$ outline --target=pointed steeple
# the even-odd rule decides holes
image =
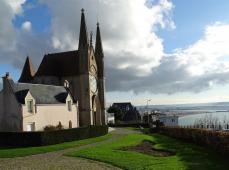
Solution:
[[[80,28],[79,43],[78,48],[83,48],[88,47],[88,39],[87,28],[85,19],[84,10],[83,8],[81,11],[81,24]]]
[[[95,53],[96,57],[99,58],[103,58],[104,57],[102,43],[100,31],[99,23],[97,23],[97,27],[96,38]]]
[[[31,61],[29,57],[28,58],[27,56],[26,61],[24,65],[22,73],[20,79],[17,81],[22,82],[30,82],[33,78],[34,74],[35,76],[35,71]]]
[[[104,78],[104,60],[103,62],[104,58],[103,60],[104,57],[102,43],[100,31],[99,23],[97,23],[96,41],[95,50],[95,55],[98,68],[98,77],[100,78]]]

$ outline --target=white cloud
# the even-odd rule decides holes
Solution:
[[[0,26],[1,24],[0,31],[0,55],[0,59],[4,61],[9,60],[13,61],[11,60],[15,57],[11,56],[11,53],[15,51],[16,39],[17,34],[15,29],[12,23],[13,18],[14,20],[15,15],[21,13],[22,11],[21,5],[24,3],[24,0],[12,1],[14,0],[1,0],[0,11]]]
[[[50,51],[54,51],[50,44],[51,44],[50,35],[47,33],[41,34],[37,33],[36,35],[28,32],[31,28],[31,23],[28,21],[22,24],[22,29],[17,28],[13,25],[13,21],[16,15],[23,15],[24,10],[22,6],[27,1],[23,0],[1,0],[0,11],[0,26],[1,24],[0,31],[0,60],[1,64],[4,63],[12,64],[15,67],[21,67],[27,55],[30,55],[33,59],[36,65],[39,63],[44,53]]]
[[[207,74],[217,72],[224,72],[226,69],[228,72],[229,50],[228,46],[229,42],[229,38],[228,40],[229,32],[229,24],[224,24],[217,22],[215,24],[207,26],[203,37],[195,43],[191,45],[186,49],[180,49],[176,51],[173,55],[176,57],[180,64],[186,65],[187,69],[193,76]],[[224,59],[223,61],[221,60]]]
[[[163,28],[174,28],[174,24],[170,17],[169,18],[173,6],[171,2],[166,0],[161,0],[155,5],[149,7],[145,6],[146,0],[115,0],[117,1],[109,0],[88,0],[80,1],[82,0],[68,1],[60,0],[57,4],[53,0],[48,1],[43,1],[43,3],[47,4],[53,13],[52,23],[53,37],[52,36],[53,43],[53,47],[62,50],[76,49],[79,30],[80,16],[81,7],[86,9],[86,20],[88,25],[89,31],[92,30],[95,32],[96,21],[98,16],[101,25],[105,54],[111,59],[107,60],[107,65],[111,65],[123,70],[129,69],[133,69],[137,75],[142,76],[149,74],[152,68],[158,66],[162,57],[164,54],[162,40],[156,35],[155,31],[159,25]],[[63,8],[68,10],[62,10]]]
[[[40,0],[43,4],[47,4],[52,14],[52,33],[46,33],[34,35],[33,33],[19,29],[13,27],[12,20],[16,14],[23,15],[23,10],[21,7],[24,1],[17,1],[15,5],[9,4],[15,1],[10,1],[4,0],[0,7],[0,37],[0,60],[12,63],[17,67],[22,65],[27,54],[31,56],[35,65],[39,64],[44,54],[56,51],[61,51],[77,49],[81,8],[85,8],[86,19],[89,31],[93,30],[95,33],[97,18],[100,22],[105,55],[106,67],[106,83],[108,91],[133,91],[136,93],[147,91],[154,93],[165,93],[170,94],[180,92],[200,92],[210,88],[217,84],[224,84],[229,82],[229,48],[226,47],[229,43],[229,24],[217,23],[207,26],[203,35],[200,39],[186,48],[176,49],[172,54],[164,54],[163,40],[157,34],[157,29],[175,29],[175,25],[172,18],[173,3],[168,0],[158,0],[151,4],[150,1],[142,0],[70,0],[59,0],[57,4],[54,0],[45,1]],[[31,26],[28,22],[25,30],[30,30]]]
[[[144,91],[148,91],[154,93],[166,93],[170,94],[180,92],[200,92],[204,90],[209,89],[213,87],[217,84],[223,85],[224,84],[229,83],[229,48],[227,47],[229,43],[229,24],[225,24],[216,22],[218,23],[206,26],[206,28],[203,37],[193,44],[188,47],[183,49],[179,49],[175,50],[173,54],[167,54],[162,58],[159,66],[153,69],[150,75],[140,78],[137,77],[131,78],[130,74],[125,75],[125,76],[117,86],[113,87],[113,90],[124,89],[124,90],[133,89],[136,93]],[[136,81],[130,81],[134,79]],[[130,77],[130,79],[126,78]]]
[[[17,14],[21,14],[23,12],[22,5],[23,4],[27,1],[25,0],[1,0],[4,1],[8,4],[6,5],[9,5],[10,6],[14,15]]]
[[[32,27],[32,25],[30,21],[25,21],[22,25],[22,27],[21,25],[22,30],[26,31],[30,31]]]

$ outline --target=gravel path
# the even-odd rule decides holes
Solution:
[[[108,164],[96,161],[80,158],[70,157],[64,156],[65,153],[82,149],[107,143],[111,142],[119,138],[124,135],[131,133],[137,133],[129,129],[117,128],[111,132],[109,132],[113,134],[111,138],[107,140],[91,144],[69,149],[41,154],[34,155],[30,156],[13,158],[0,158],[0,170],[54,170],[69,170],[67,169],[74,170],[120,170],[120,168],[115,167]]]

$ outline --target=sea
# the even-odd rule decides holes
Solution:
[[[178,124],[181,126],[190,126],[194,125],[197,120],[202,119],[203,119],[210,116],[211,117],[218,120],[221,124],[225,123],[229,124],[229,102],[216,102],[218,103],[214,103],[194,104],[187,104],[167,105],[159,105],[139,106],[138,109],[141,110],[157,110],[163,113],[170,114],[175,114],[179,115]]]

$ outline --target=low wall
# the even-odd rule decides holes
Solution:
[[[104,135],[108,133],[108,126],[90,126],[88,127],[76,128],[61,130],[48,131],[30,132],[0,132],[0,146],[19,147],[38,146],[55,144],[72,141],[77,140],[85,139],[93,137],[96,137]]]
[[[207,147],[216,151],[223,155],[229,156],[229,133],[225,132],[219,132],[210,130],[198,129],[181,128],[177,127],[160,127],[160,133],[172,137],[188,142],[194,143],[202,146]]]

